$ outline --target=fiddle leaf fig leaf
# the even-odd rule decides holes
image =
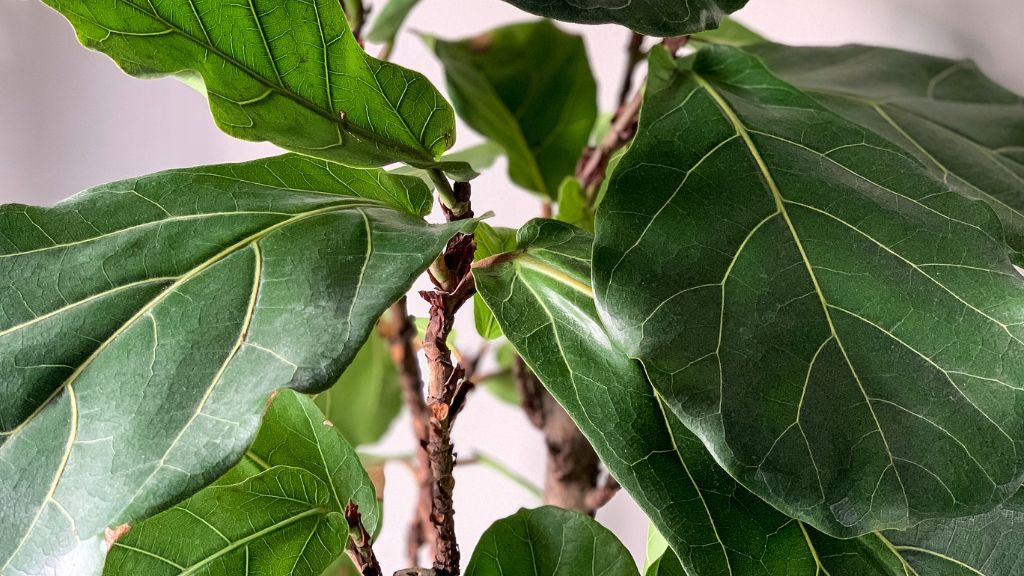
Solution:
[[[516,250],[477,263],[474,273],[477,287],[514,348],[580,428],[610,472],[665,535],[674,549],[724,573],[727,562],[719,547],[707,546],[717,538],[701,499],[676,449],[663,412],[639,365],[616,348],[600,321],[590,286],[590,252],[593,236],[583,230],[555,220],[532,220],[519,231]]]
[[[694,33],[716,28],[724,15],[742,8],[749,0],[524,0],[505,0],[521,9],[543,17],[572,22],[590,24],[617,23],[645,35],[664,37]]]
[[[276,466],[238,484],[210,486],[182,503],[142,523],[121,536],[110,549],[103,574],[107,576],[146,574],[156,576],[190,574],[228,575],[253,573],[264,574],[289,574],[297,576],[320,576],[345,550],[348,534],[348,524],[343,514],[334,510],[329,486],[322,480],[306,470],[285,466]]]
[[[942,177],[956,182],[963,193],[982,200],[990,205],[1002,221],[1007,242],[1015,252],[1016,264],[1024,262],[1024,100],[986,77],[973,62],[953,60],[891,49],[862,46],[847,46],[835,48],[800,48],[774,44],[766,44],[752,49],[775,74],[800,88],[826,108],[887,138]]]
[[[494,523],[485,531],[475,549],[466,570],[466,576],[500,576],[508,574],[543,574],[553,576],[639,576],[632,557],[623,544],[606,528],[584,513],[551,506],[546,506],[535,509],[522,509],[515,514]]]
[[[851,540],[836,539],[782,513],[739,484],[719,466],[702,442],[666,407],[637,364],[615,347],[601,323],[588,284],[590,235],[560,222],[535,220],[523,227],[517,249],[474,271],[478,287],[521,356],[584,432],[610,471],[648,515],[658,530],[649,541],[648,576],[704,576],[729,574],[733,576],[907,576],[914,567],[924,574],[963,576],[979,571],[987,576],[1012,576],[1024,561],[1024,548],[1009,543],[1024,539],[1023,493],[983,516],[951,520],[929,520],[906,532],[871,533]],[[662,556],[661,533],[674,552]]]
[[[316,403],[348,442],[355,447],[374,443],[384,435],[400,411],[402,404],[402,392],[397,371],[391,356],[387,341],[378,334],[371,334],[342,375],[330,388],[317,396]]]
[[[112,545],[103,574],[110,576],[146,574],[179,574],[183,571],[224,574],[243,573],[246,566],[254,572],[321,575],[322,571],[342,554],[349,527],[343,518],[337,523],[349,501],[357,503],[365,529],[373,533],[380,525],[380,512],[373,485],[353,449],[309,397],[285,389],[274,396],[254,441],[240,463],[213,485],[202,490],[188,500],[133,527]],[[297,488],[304,490],[301,499],[288,503],[298,492]],[[246,491],[263,496],[245,500]],[[323,538],[312,546],[301,548],[315,539]],[[286,510],[270,510],[283,505]]]
[[[454,111],[423,75],[367,56],[350,30],[338,0],[287,1],[271,0],[258,3],[213,0],[198,7],[190,0],[143,2],[136,0],[112,0],[100,3],[83,0],[43,0],[70,20],[84,46],[107,54],[130,75],[145,77],[174,75],[200,88],[207,95],[216,124],[228,134],[246,140],[269,141],[286,149],[354,166],[381,166],[398,161],[425,167],[437,166],[436,159],[454,143]]]
[[[430,40],[444,67],[450,94],[461,118],[476,131],[504,148],[508,158],[510,179],[518,185],[556,201],[558,187],[564,177],[572,173],[581,152],[586,145],[597,115],[596,86],[581,37],[563,32],[546,20],[500,28],[475,37],[458,41]]]
[[[245,163],[175,170],[94,188],[47,209],[14,204],[0,207],[0,377],[0,501],[6,502],[0,527],[0,573],[35,573],[78,554],[108,527],[132,523],[190,495],[225,472],[251,443],[269,392],[282,387],[318,392],[334,382],[362,345],[381,313],[404,293],[456,232],[471,230],[473,223],[435,227],[379,198],[419,198],[428,193],[419,179],[325,164],[297,155]]]
[[[630,357],[637,358],[672,412],[694,431],[734,477],[773,506],[832,535],[848,537],[883,529],[904,529],[927,519],[970,516],[992,510],[1020,487],[1024,464],[1018,445],[1024,438],[1024,362],[1024,282],[1011,265],[998,220],[986,204],[971,200],[885,139],[824,109],[804,93],[771,74],[756,57],[736,48],[710,45],[691,58],[673,61],[665,50],[655,49],[638,135],[617,167],[597,215],[594,266],[595,297],[612,338]]]

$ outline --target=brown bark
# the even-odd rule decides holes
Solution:
[[[612,155],[630,141],[636,132],[643,95],[642,90],[638,90],[633,96],[627,100],[628,90],[632,83],[624,83],[620,106],[614,115],[610,129],[596,147],[586,147],[577,165],[575,176],[584,188],[589,205],[593,207],[599,187],[606,176],[605,172]],[[673,55],[687,43],[688,36],[665,38],[662,43]],[[627,66],[627,75],[632,76],[633,58],[638,58],[642,37],[638,38],[634,36],[628,48],[631,65]]]
[[[408,313],[407,301],[404,297],[391,306],[391,320],[382,330],[389,341],[392,359],[399,372],[399,378],[404,398],[412,419],[412,428],[417,442],[415,474],[419,491],[418,502],[407,532],[407,554],[409,562],[414,565],[418,563],[420,550],[425,545],[429,545],[432,556],[435,536],[430,519],[432,492],[432,483],[429,470],[430,465],[427,453],[428,426],[429,418],[423,392],[423,383],[415,346],[416,328]]]
[[[521,396],[524,410],[531,421],[543,434],[547,448],[547,465],[544,490],[544,503],[593,514],[614,496],[618,486],[612,479],[600,485],[600,460],[588,441],[565,411],[547,391],[521,358],[517,358],[513,367],[515,379]]]
[[[461,307],[476,291],[470,271],[476,244],[472,235],[459,234],[450,241],[429,273],[436,289],[419,293],[430,305],[430,315],[423,346],[429,369],[426,403],[428,419],[427,434],[427,451],[431,483],[431,506],[430,521],[436,532],[436,541],[433,567],[438,576],[457,576],[460,572],[460,553],[455,535],[453,502],[455,454],[450,435],[452,426],[472,385],[466,378],[464,367],[452,363],[452,352],[446,344],[455,315]],[[448,221],[472,218],[469,183],[456,183],[453,191],[458,213],[442,206]]]

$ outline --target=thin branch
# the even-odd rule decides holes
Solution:
[[[473,455],[459,460],[458,466],[478,464],[494,471],[531,493],[539,499],[542,499],[544,495],[544,490],[535,484],[527,478],[496,459],[482,452],[477,451]]]
[[[392,359],[399,372],[399,378],[405,401],[411,415],[413,432],[419,448],[415,452],[416,465],[412,466],[419,488],[419,500],[407,533],[407,556],[413,566],[418,563],[420,549],[429,543],[431,556],[436,537],[430,519],[432,488],[429,459],[426,450],[428,439],[429,416],[423,394],[424,387],[417,356],[415,342],[417,330],[407,310],[407,299],[403,297],[391,307],[391,319],[384,332],[389,341]]]
[[[627,48],[627,60],[625,69],[622,77],[622,81],[618,101],[620,107],[625,104],[632,90],[633,76],[636,68],[643,59],[645,54],[642,48],[643,41],[645,37],[641,34],[632,31]]]
[[[437,576],[458,576],[460,555],[455,533],[453,500],[455,455],[450,435],[456,417],[473,385],[466,377],[465,366],[452,363],[452,352],[447,344],[456,312],[476,292],[471,270],[475,247],[473,235],[458,234],[449,241],[444,251],[428,272],[436,289],[419,293],[430,305],[429,321],[423,341],[423,348],[429,368],[426,403],[429,419],[426,449],[430,466],[432,493],[430,520],[437,532],[433,566]],[[451,202],[442,202],[442,208],[448,222],[472,218],[469,184],[458,182],[452,188],[440,172],[432,171],[439,188],[446,187],[451,191]]]
[[[588,206],[592,208],[596,200],[597,192],[606,176],[605,172],[609,161],[614,153],[628,143],[636,132],[644,91],[640,89],[627,101],[621,105],[614,115],[609,131],[597,146],[585,149],[577,165],[576,177],[585,190]],[[665,39],[662,43],[673,55],[686,44],[689,36],[680,36]],[[632,75],[632,68],[628,68],[628,74]]]
[[[345,515],[349,528],[349,536],[347,548],[347,552],[361,576],[382,576],[382,571],[373,550],[371,536],[365,528],[361,520],[361,515],[355,502],[349,501],[345,510]]]

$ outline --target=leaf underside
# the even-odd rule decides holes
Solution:
[[[236,461],[254,435],[268,394],[281,386],[314,392],[334,383],[385,309],[400,297],[455,232],[473,226],[432,226],[388,203],[418,207],[429,192],[420,179],[345,168],[296,155],[245,163],[178,170],[97,187],[50,208],[10,205],[0,208],[0,352],[0,501],[11,503],[0,510],[0,573],[35,573],[91,548],[89,541],[110,526],[133,522],[185,497],[215,479]]]
[[[658,527],[673,549],[647,574],[674,575],[709,576],[912,576],[915,572],[937,576],[1013,576],[1024,566],[1024,493],[991,512],[972,518],[927,521],[906,532],[873,533],[851,540],[835,539],[783,514],[737,483],[716,463],[701,441],[678,420],[648,383],[639,367],[613,345],[600,320],[588,286],[590,234],[557,221],[533,221],[520,230],[518,248],[492,266],[474,271],[478,287],[516,349],[586,435],[611,472]]]
[[[99,3],[82,0],[43,0],[70,20],[84,46],[106,53],[129,74],[140,77],[175,75],[205,91],[218,126],[230,135],[246,140],[269,141],[289,150],[355,166],[381,166],[398,161],[429,167],[454,141],[454,111],[423,75],[366,55],[349,29],[339,1],[251,0],[243,3],[224,0],[113,0]]]
[[[846,537],[883,529],[903,529],[929,518],[969,516],[991,510],[1019,488],[1024,465],[1018,443],[1024,439],[1024,282],[1011,265],[997,217],[984,203],[970,200],[892,143],[832,113],[767,71],[758,59],[736,48],[714,46],[674,63],[664,50],[655,50],[639,134],[616,169],[597,218],[594,257],[595,291],[600,311],[617,344],[641,362],[671,411],[702,439],[733,476],[776,507],[828,533]]]
[[[505,0],[521,9],[544,17],[573,22],[590,24],[617,23],[628,27],[642,34],[665,37],[699,32],[716,27],[723,16],[744,7],[748,0],[509,0]]]

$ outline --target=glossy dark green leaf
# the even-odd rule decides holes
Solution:
[[[268,140],[286,149],[351,165],[379,166],[399,161],[429,167],[454,141],[454,116],[451,107],[421,74],[367,56],[350,31],[338,0],[235,2],[224,0],[146,2],[141,0],[43,0],[70,20],[84,45],[108,54],[128,73],[140,77],[175,75],[200,88],[207,95],[216,124],[227,133],[246,140]]]
[[[509,162],[509,175],[516,184],[554,200],[560,183],[565,176],[572,173],[581,152],[586,145],[597,115],[596,86],[591,72],[582,38],[562,32],[547,20],[500,28],[472,38],[456,41],[433,40],[435,50],[444,67],[450,94],[461,118],[475,130],[504,148]]]
[[[402,392],[396,368],[390,354],[388,343],[379,334],[371,334],[342,375],[332,387],[317,396],[316,403],[350,444],[357,446],[375,443],[385,434],[402,407]]]
[[[993,509],[1020,487],[1024,460],[1018,444],[1024,437],[1024,282],[1010,263],[998,220],[986,204],[968,199],[887,140],[832,113],[767,71],[757,58],[735,48],[715,45],[674,63],[663,49],[655,49],[639,133],[616,170],[598,214],[594,258],[595,293],[605,323],[622,349],[639,360],[673,412],[704,441],[733,476],[776,507],[833,535],[850,536],[881,529],[904,529],[926,519],[969,516]]]
[[[176,576],[186,574],[229,576],[241,574],[287,574],[297,576],[319,576],[344,552],[348,534],[348,525],[343,514],[333,510],[332,495],[328,485],[307,470],[285,466],[277,466],[239,484],[211,486],[182,503],[128,531],[111,547],[103,574],[111,576],[128,575]]]
[[[1024,100],[986,77],[973,62],[953,60],[891,49],[860,46],[847,46],[835,48],[799,48],[766,43],[754,49],[774,73],[797,86],[827,108],[886,137],[940,175],[961,185],[964,192],[987,202],[1002,219],[1007,242],[1018,253],[1015,257],[1018,264],[1024,262],[1024,159]]]
[[[615,23],[623,25],[643,34],[662,37],[694,33],[716,27],[723,16],[744,7],[748,0],[505,0],[524,10],[544,17],[573,22],[590,24]]]
[[[638,572],[629,551],[611,532],[585,514],[550,506],[534,509],[523,509],[511,516],[495,522],[481,537],[466,569],[466,576],[493,576],[537,574],[548,576],[637,576]]]
[[[922,576],[962,576],[966,565],[988,576],[1012,576],[1024,565],[1024,514],[1024,493],[981,517],[927,522],[906,533],[871,534],[851,540],[834,539],[779,512],[731,478],[715,461],[700,440],[664,407],[639,368],[611,344],[586,287],[589,234],[554,221],[533,221],[520,234],[522,252],[514,252],[485,269],[475,270],[478,287],[527,363],[579,425],[610,470],[659,528],[675,552],[649,568],[649,576],[908,576],[916,566]],[[656,544],[650,547],[655,558],[661,554]],[[898,548],[904,560],[892,552]]]
[[[371,533],[379,527],[380,515],[374,489],[354,450],[308,397],[287,389],[274,396],[254,441],[241,462],[216,483],[169,510],[135,525],[111,547],[104,572],[105,576],[194,573],[231,575],[249,572],[254,573],[320,575],[345,549],[335,543],[348,537],[348,522],[338,520],[349,500],[358,504],[364,525]],[[304,491],[296,503],[297,487]],[[244,498],[246,492],[263,497]],[[274,509],[284,506],[285,513]]]
[[[380,43],[393,43],[401,27],[414,7],[418,4],[419,0],[388,0],[374,20],[373,25],[367,35],[368,41]]]
[[[240,164],[177,170],[93,188],[49,209],[7,204],[0,211],[0,455],[0,573],[35,573],[97,548],[94,541],[107,527],[133,522],[182,499],[218,477],[235,462],[254,437],[268,393],[282,387],[317,392],[334,382],[361,346],[381,313],[404,293],[455,232],[473,225],[433,226],[376,198],[423,197],[427,192],[419,179],[390,176],[378,170],[348,169],[295,155]]]

